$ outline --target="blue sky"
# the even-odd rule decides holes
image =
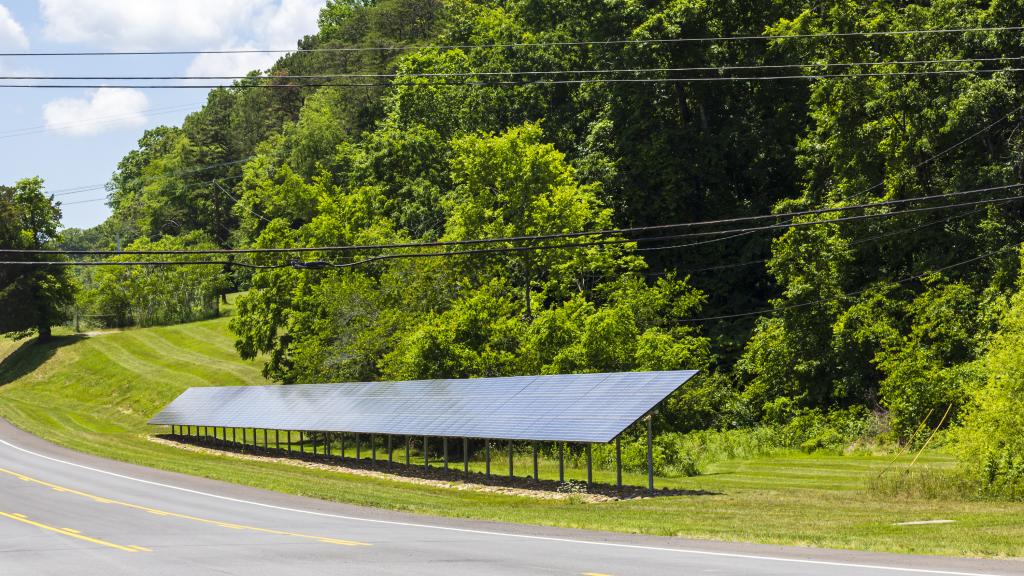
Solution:
[[[64,225],[70,227],[89,227],[101,223],[109,213],[101,186],[110,178],[120,158],[133,147],[146,129],[163,124],[180,124],[186,114],[199,108],[207,95],[204,89],[147,90],[119,89],[44,89],[0,88],[0,184],[11,184],[24,177],[40,176],[64,204]],[[315,32],[317,15],[326,0],[0,0],[0,53],[22,52],[228,49],[233,48],[292,48],[301,36]],[[196,56],[25,57],[0,57],[1,75],[234,75],[268,67],[277,56],[269,55]],[[114,87],[117,82],[99,82]]]

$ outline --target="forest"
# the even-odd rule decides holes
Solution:
[[[270,69],[209,92],[205,105],[179,125],[149,129],[119,164],[108,185],[111,218],[94,229],[57,231],[58,205],[41,221],[34,206],[47,203],[42,181],[28,179],[0,191],[0,244],[76,250],[211,251],[212,255],[116,255],[115,259],[225,260],[174,267],[8,268],[0,299],[24,298],[31,282],[51,288],[49,303],[0,322],[0,332],[17,332],[76,317],[107,327],[179,323],[216,315],[218,297],[243,291],[232,326],[242,358],[264,357],[266,378],[285,383],[699,368],[703,374],[660,410],[656,424],[666,439],[698,431],[774,427],[799,448],[840,449],[866,436],[894,444],[920,445],[936,429],[980,492],[1017,497],[1024,470],[1024,283],[1021,270],[1024,85],[1021,69],[1023,4],[1008,1],[858,2],[651,0],[330,0],[320,15],[318,34],[305,37]],[[216,250],[333,247],[299,252],[215,252]]]

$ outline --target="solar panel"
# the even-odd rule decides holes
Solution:
[[[549,441],[609,442],[695,375],[696,370],[512,377],[298,385],[189,388],[148,422],[155,425],[187,425],[290,430]]]

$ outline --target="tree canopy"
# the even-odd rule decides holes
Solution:
[[[67,241],[98,246],[157,243],[166,235],[233,247],[358,246],[568,233],[771,215],[776,227],[694,238],[609,236],[610,243],[558,248],[548,239],[537,249],[427,257],[432,248],[368,249],[306,255],[327,268],[287,267],[289,256],[245,256],[246,262],[284,266],[255,271],[219,270],[232,288],[247,291],[232,322],[244,358],[266,354],[266,376],[280,382],[696,367],[706,372],[665,415],[663,424],[679,429],[784,420],[835,410],[885,413],[894,438],[907,441],[921,424],[982,421],[989,385],[990,359],[1012,340],[1020,261],[1014,249],[1024,238],[1018,189],[1024,153],[1020,73],[999,70],[1019,56],[1019,33],[998,28],[1024,19],[1024,6],[1006,2],[859,3],[654,1],[645,3],[548,0],[385,0],[327,2],[317,33],[299,41],[302,48],[376,48],[297,52],[283,57],[268,72],[210,92],[206,105],[178,127],[151,129],[122,161],[111,182],[112,218],[98,230],[69,236]],[[283,87],[280,75],[356,74],[388,81]],[[517,248],[512,240],[491,248]]]
[[[0,270],[0,333],[17,338],[36,332],[42,341],[51,338],[51,328],[67,319],[69,305],[73,302],[75,286],[66,269],[59,266],[26,265],[19,266],[2,266]],[[9,249],[43,250],[56,248],[61,215],[59,204],[44,194],[42,180],[34,178],[22,180],[12,187],[0,186],[0,248]],[[35,262],[53,259],[53,256],[20,256],[13,258],[18,261]]]

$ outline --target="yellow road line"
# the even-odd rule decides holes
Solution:
[[[64,528],[59,528],[40,523],[29,519],[22,514],[16,514],[0,512],[0,516],[6,517],[19,522],[77,539],[131,553],[143,551],[151,552],[151,550],[140,547],[128,546],[124,546],[99,539],[83,535],[80,531]]]
[[[93,500],[98,503],[115,505],[146,512],[155,515],[183,519],[226,528],[300,538],[326,543],[347,546],[372,546],[369,543],[296,533],[272,529],[262,528],[220,521],[206,519],[188,515],[171,512],[106,498],[50,483],[2,468],[0,468],[0,473],[6,474],[23,481],[43,486],[62,493],[72,494]]]

